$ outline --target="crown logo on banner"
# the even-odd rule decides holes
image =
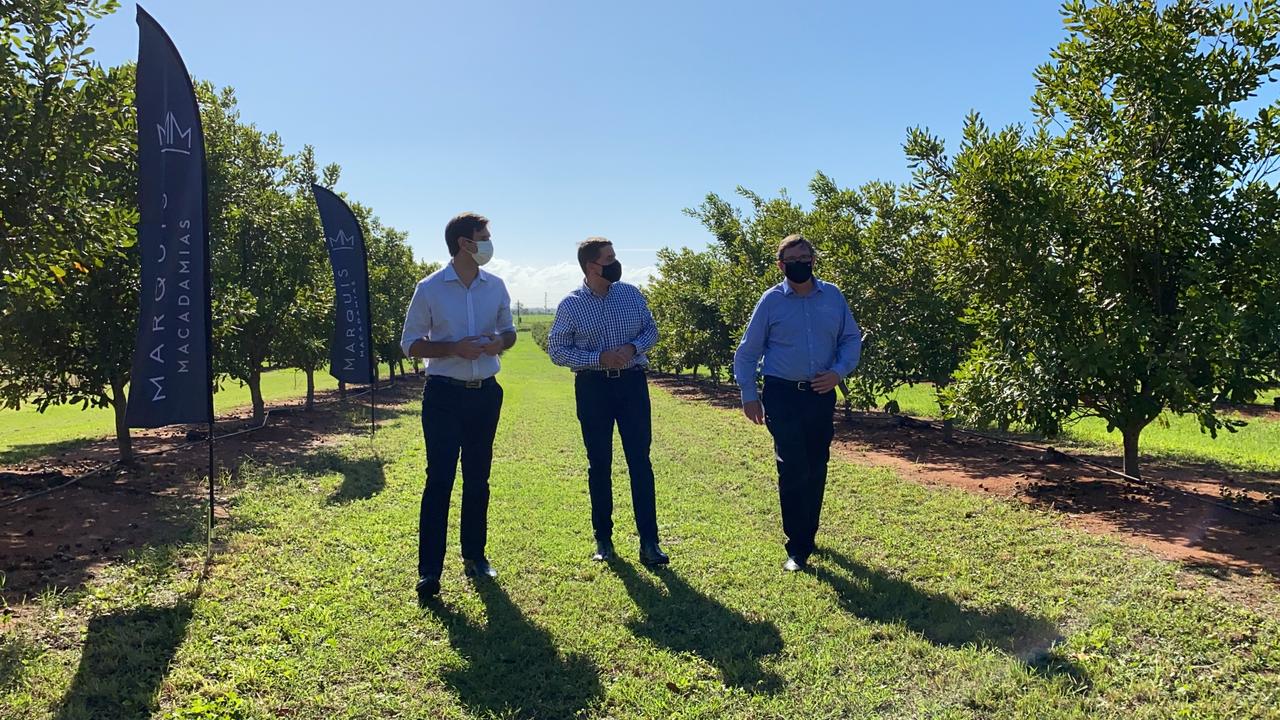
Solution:
[[[336,249],[355,249],[354,237],[347,235],[343,229],[339,229],[336,236],[328,239],[331,248]]]
[[[161,147],[161,152],[175,152],[190,155],[192,142],[192,131],[190,127],[184,132],[172,112],[168,112],[164,123],[156,125]],[[185,148],[181,146],[185,139]]]

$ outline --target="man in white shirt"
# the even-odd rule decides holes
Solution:
[[[465,575],[475,578],[497,577],[485,554],[492,448],[504,394],[495,377],[500,367],[498,355],[515,343],[516,334],[512,319],[509,295],[501,279],[479,268],[492,257],[493,247],[486,217],[466,212],[449,221],[444,235],[452,260],[448,265],[418,283],[406,314],[401,343],[405,356],[426,359],[426,380],[423,392],[422,421],[427,460],[426,483],[420,507],[418,581],[416,588],[420,603],[438,595],[445,551],[449,504],[460,458],[462,468],[461,549]]]

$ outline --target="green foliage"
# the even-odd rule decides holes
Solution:
[[[1138,434],[1165,409],[1195,415],[1208,433],[1234,429],[1235,421],[1220,416],[1212,407],[1215,399],[1250,400],[1280,374],[1280,236],[1276,226],[1280,197],[1271,176],[1280,157],[1280,106],[1264,107],[1250,118],[1242,107],[1278,69],[1280,9],[1274,1],[1254,2],[1246,12],[1201,0],[1072,2],[1063,6],[1069,35],[1037,71],[1036,128],[992,131],[974,114],[967,120],[959,153],[948,160],[941,142],[920,129],[912,132],[906,149],[917,169],[916,180],[947,230],[948,266],[956,285],[968,289],[969,315],[980,341],[950,396],[962,415],[975,420],[1016,421],[1051,434],[1073,415],[1097,415],[1125,436],[1126,472],[1138,473]]]
[[[102,256],[132,242],[130,213],[99,192],[103,167],[129,161],[132,141],[121,130],[126,121],[106,72],[90,61],[92,50],[86,44],[92,20],[116,10],[115,0],[10,0],[0,5],[0,310],[6,315],[14,297],[40,295],[51,301],[69,275],[101,264]]]
[[[139,266],[135,232],[137,198],[132,65],[105,71],[94,68],[74,88],[76,102],[95,124],[97,155],[89,172],[74,189],[85,196],[74,199],[64,194],[59,203],[83,202],[88,209],[77,218],[86,224],[54,231],[51,226],[28,227],[24,243],[37,252],[77,257],[49,282],[0,284],[0,407],[16,408],[26,402],[42,411],[51,405],[72,403],[87,407],[116,407],[117,437],[121,459],[131,458],[130,435],[122,416],[136,326]],[[11,268],[14,279],[26,272],[20,259]],[[5,194],[0,202],[15,199]]]
[[[714,381],[718,382],[723,371],[731,368],[733,352],[733,329],[726,321],[715,296],[709,291],[714,285],[717,272],[716,258],[710,253],[696,253],[687,249],[676,251],[664,249],[658,252],[658,277],[646,289],[646,297],[660,331],[660,342],[649,354],[650,362],[658,369],[673,369],[678,372],[684,369],[708,368]]]

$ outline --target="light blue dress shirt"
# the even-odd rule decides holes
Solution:
[[[841,291],[833,285],[814,278],[814,289],[807,295],[797,294],[786,280],[765,292],[755,308],[734,358],[734,377],[740,388],[743,404],[758,399],[756,373],[759,366],[763,374],[793,381],[811,381],[818,373],[830,370],[843,378],[856,367],[860,358],[862,334]]]
[[[421,338],[434,342],[451,342],[478,335],[497,335],[508,332],[515,332],[508,291],[500,278],[481,269],[469,287],[463,285],[451,263],[418,283],[407,311],[402,333],[401,348],[407,357],[413,343]],[[425,359],[426,373],[432,375],[443,375],[465,381],[485,379],[496,375],[500,368],[499,357],[483,354],[474,361],[455,356]]]

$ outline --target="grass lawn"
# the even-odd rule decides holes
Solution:
[[[1280,471],[1280,422],[1258,418],[1248,419],[1248,425],[1234,433],[1220,432],[1216,439],[1201,431],[1194,417],[1167,413],[1143,430],[1140,442],[1142,455],[1217,463],[1224,466],[1256,471]],[[1122,439],[1119,431],[1107,433],[1105,421],[1098,418],[1086,418],[1066,428],[1063,438],[1076,446],[1118,450],[1122,448]],[[933,388],[926,383],[912,386],[904,386],[880,401],[896,399],[903,413],[923,417],[939,417],[939,410]],[[1269,393],[1257,402],[1270,408],[1275,393]]]
[[[112,408],[82,408],[78,405],[50,406],[43,414],[30,406],[17,410],[0,410],[0,465],[19,462],[86,441],[115,435],[114,412]],[[298,370],[287,369],[267,372],[262,377],[262,393],[268,408],[275,402],[304,398],[306,393],[306,375]],[[228,379],[223,382],[221,390],[214,395],[215,412],[222,413],[251,406],[249,387],[236,380]],[[326,370],[315,373],[316,390],[327,390],[337,388],[337,382]],[[384,363],[379,375],[386,377],[387,367]]]
[[[1247,580],[1228,594],[1217,581],[1104,539],[1066,529],[1053,515],[964,493],[907,483],[889,471],[834,461],[814,573],[783,575],[774,468],[767,432],[728,412],[653,392],[659,518],[671,568],[652,572],[638,565],[625,480],[615,488],[619,562],[593,565],[584,465],[569,378],[524,338],[504,360],[505,405],[495,452],[488,548],[500,578],[474,586],[462,577],[456,551],[457,487],[442,598],[432,609],[418,609],[412,595],[423,459],[419,422],[412,412],[401,415],[377,435],[377,457],[364,440],[347,442],[303,467],[244,467],[214,569],[198,595],[187,568],[203,550],[197,531],[191,545],[156,549],[109,568],[84,589],[46,595],[35,609],[0,627],[0,718],[193,718],[897,718],[1275,718],[1280,704],[1280,612],[1269,585]]]

